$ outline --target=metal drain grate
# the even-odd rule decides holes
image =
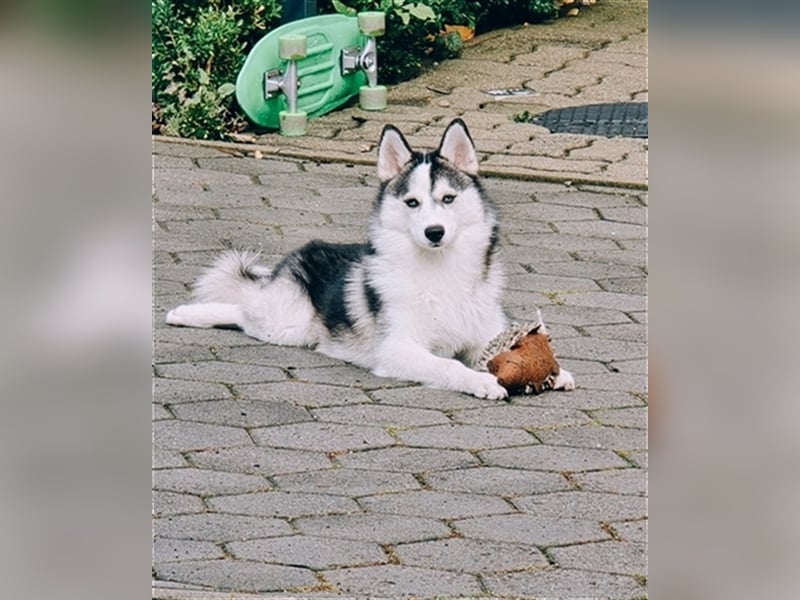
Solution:
[[[648,138],[648,102],[640,103],[619,103],[597,104],[563,108],[550,110],[531,118],[530,122],[547,128],[553,133],[566,133],[596,135],[614,137]]]

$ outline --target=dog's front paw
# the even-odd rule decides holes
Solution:
[[[569,372],[564,369],[560,369],[559,373],[556,377],[553,383],[553,389],[560,390],[571,391],[575,389],[575,385],[573,375]]]
[[[508,391],[498,383],[496,377],[488,373],[480,373],[476,372],[469,383],[468,387],[465,391],[479,398],[483,398],[493,400],[498,400],[508,397]]]

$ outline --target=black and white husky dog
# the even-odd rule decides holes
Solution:
[[[447,127],[437,150],[425,153],[412,150],[399,129],[387,124],[380,138],[377,172],[380,184],[364,244],[333,244],[315,240],[296,250],[272,268],[258,264],[259,254],[246,251],[228,251],[194,284],[197,303],[178,306],[166,315],[167,324],[196,327],[235,326],[251,336],[272,344],[314,347],[321,353],[365,367],[377,375],[415,381],[437,388],[460,391],[482,398],[499,399],[508,395],[493,375],[470,368],[486,344],[505,328],[507,321],[501,306],[503,271],[498,258],[498,223],[496,211],[477,180],[478,164],[475,148],[464,121],[456,119]]]

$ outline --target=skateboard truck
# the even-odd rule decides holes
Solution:
[[[325,14],[287,23],[269,32],[258,41],[247,57],[237,77],[236,86],[236,99],[245,114],[256,125],[275,130],[286,136],[298,136],[306,134],[307,120],[328,113],[358,95],[361,107],[367,110],[380,110],[386,106],[386,87],[378,85],[377,43],[374,38],[385,33],[385,17],[383,13],[375,11],[360,14],[356,17],[339,14]],[[343,73],[343,50],[356,49],[345,53],[348,73]]]
[[[279,58],[289,61],[283,74],[279,69],[266,72],[264,78],[264,96],[266,100],[273,98],[282,93],[287,97],[288,109],[279,113],[280,127],[280,133],[285,136],[301,136],[306,133],[307,113],[297,109],[298,91],[300,84],[297,71],[297,61],[305,57],[307,53],[307,40],[305,35],[287,35],[279,39]]]
[[[359,105],[364,110],[382,110],[386,108],[387,102],[386,97],[387,91],[385,86],[379,86],[377,82],[378,72],[377,49],[376,37],[382,35],[385,31],[385,12],[358,12],[358,22],[359,30],[368,37],[364,48],[352,47],[342,50],[341,61],[342,75],[348,75],[359,70],[363,70],[367,77],[367,85],[359,87]]]

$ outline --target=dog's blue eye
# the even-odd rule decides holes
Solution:
[[[409,198],[405,200],[405,204],[409,207],[411,208],[415,208],[419,206],[419,202],[417,199],[413,198]]]
[[[445,204],[449,204],[453,203],[455,199],[455,195],[446,195],[442,198],[442,202]]]

